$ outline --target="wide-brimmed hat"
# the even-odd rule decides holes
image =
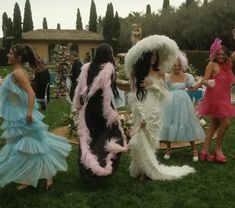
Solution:
[[[142,57],[144,53],[155,50],[157,50],[159,57],[159,69],[165,71],[170,71],[171,68],[176,61],[178,57],[179,51],[179,49],[175,41],[166,36],[162,35],[151,35],[141,40],[134,45],[128,52],[125,57],[125,71],[128,78],[131,78],[131,74],[133,69],[134,64]]]

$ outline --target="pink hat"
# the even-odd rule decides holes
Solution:
[[[221,42],[223,41],[218,38],[216,38],[210,48],[210,59],[213,59],[211,60],[215,59],[218,52],[221,48]]]

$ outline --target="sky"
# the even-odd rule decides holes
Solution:
[[[82,19],[83,27],[88,24],[90,11],[91,0],[30,0],[32,14],[34,26],[34,29],[42,29],[43,16],[47,18],[48,29],[56,29],[58,23],[60,23],[61,29],[76,29],[76,19],[77,9],[79,7]],[[145,13],[147,3],[151,5],[151,10],[156,12],[162,8],[163,0],[94,0],[96,6],[97,16],[101,16],[104,17],[108,3],[112,2],[114,9],[114,11],[118,11],[119,17],[126,17],[129,13],[133,12],[141,12]],[[25,0],[0,0],[0,26],[1,24],[0,33],[0,37],[2,37],[2,15],[5,11],[9,17],[13,18],[14,6],[16,2],[18,3],[21,11],[22,21],[23,21],[24,12]],[[170,5],[175,7],[179,7],[186,0],[170,0]]]

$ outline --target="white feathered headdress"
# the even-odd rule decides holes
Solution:
[[[128,52],[125,57],[125,71],[128,78],[131,78],[131,75],[133,68],[134,65],[143,54],[150,51],[157,50],[159,57],[159,69],[163,70],[164,71],[169,71],[177,59],[179,53],[179,49],[175,41],[166,36],[162,35],[151,35],[141,40],[134,45]]]

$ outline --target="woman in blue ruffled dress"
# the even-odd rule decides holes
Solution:
[[[172,96],[170,100],[164,109],[161,129],[160,134],[160,141],[167,141],[167,149],[163,159],[170,159],[171,147],[171,142],[176,142],[189,141],[193,149],[193,161],[198,161],[198,153],[196,144],[195,140],[199,139],[201,140],[205,138],[205,134],[203,129],[200,124],[199,121],[194,112],[194,107],[192,102],[186,90],[187,89],[192,90],[197,89],[200,83],[196,84],[196,83],[192,75],[188,73],[184,73],[187,67],[187,58],[182,54],[184,53],[179,53],[178,61],[174,65],[171,74],[165,74],[165,81],[168,86]]]
[[[1,110],[1,114],[4,120],[1,126],[3,133],[2,137],[6,139],[6,144],[0,151],[0,188],[11,182],[15,182],[21,184],[17,189],[24,189],[30,186],[36,187],[39,179],[46,179],[46,188],[48,189],[53,183],[52,177],[60,170],[62,171],[66,171],[68,166],[65,159],[71,150],[71,146],[65,138],[57,136],[48,132],[48,126],[42,122],[43,116],[36,108],[35,101],[35,95],[30,83],[26,72],[24,71],[23,64],[28,62],[31,67],[36,70],[40,68],[40,61],[37,59],[33,50],[30,46],[21,44],[15,44],[11,49],[8,55],[8,63],[13,66],[13,72],[6,77],[0,91],[0,99],[2,103]]]

